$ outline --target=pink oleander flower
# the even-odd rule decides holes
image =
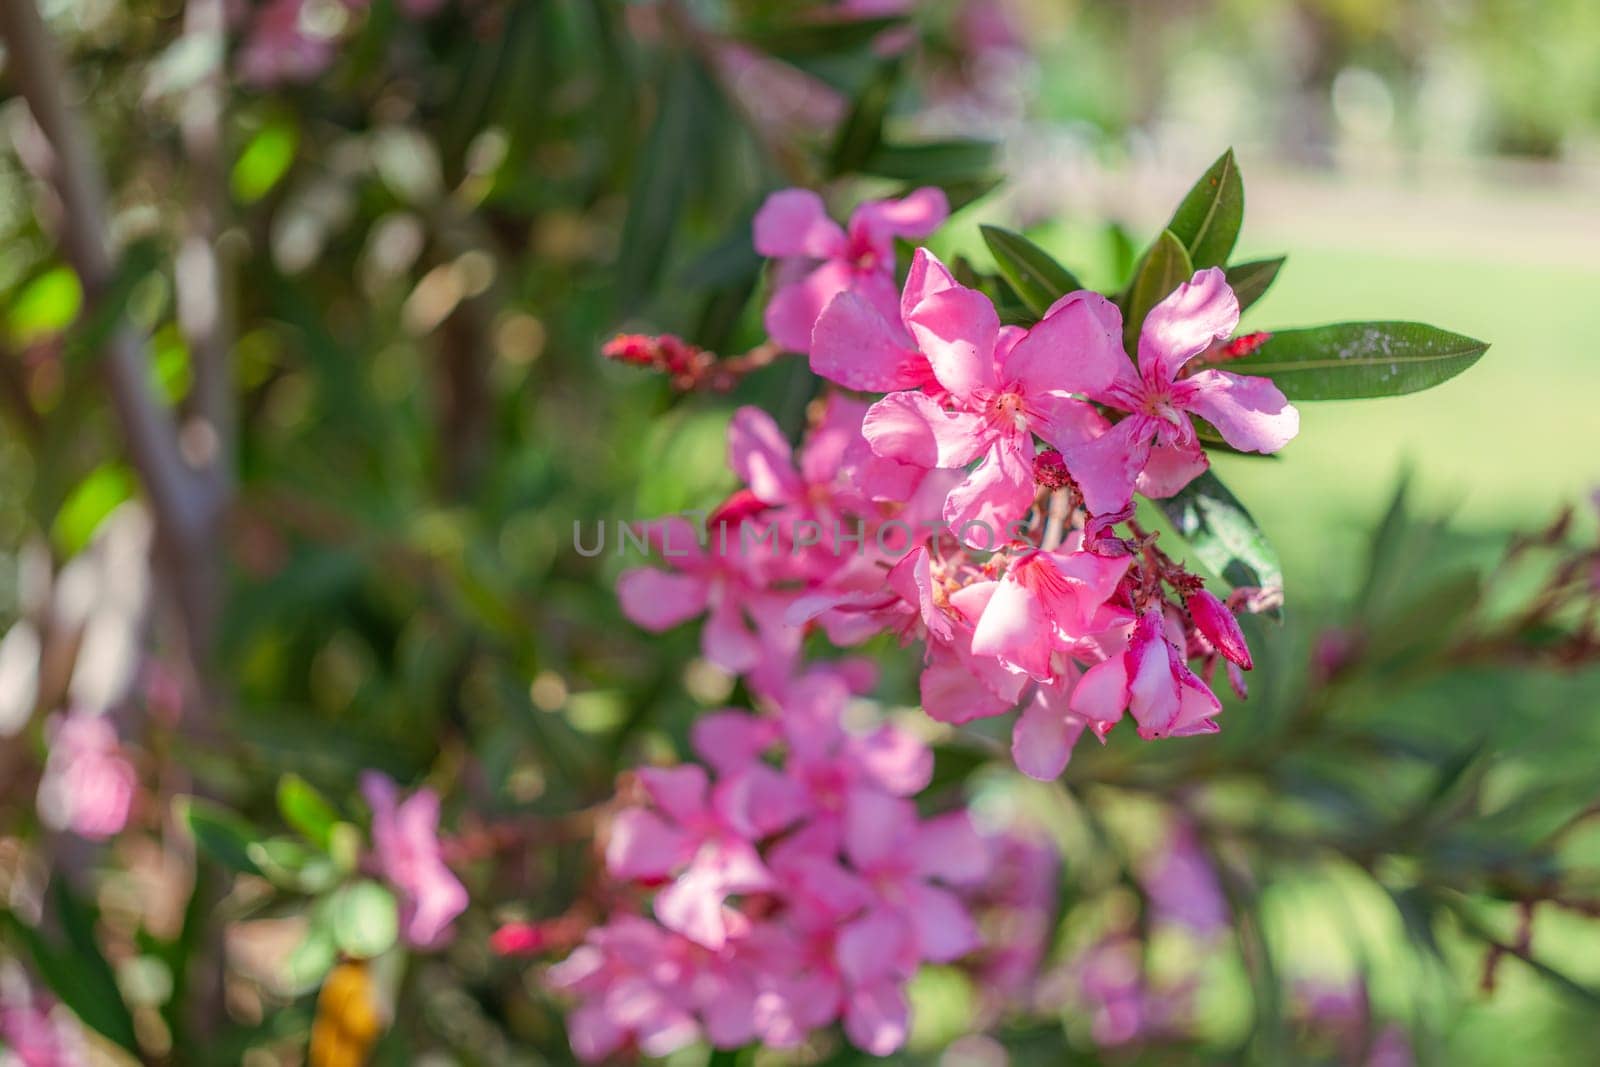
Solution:
[[[991,656],[1010,669],[1044,682],[1052,678],[1051,653],[1072,649],[1085,639],[1129,621],[1127,610],[1107,606],[1131,564],[1131,557],[1108,558],[1083,551],[1046,552],[1029,550],[1013,556],[1004,578],[998,583],[976,624],[972,645],[974,655]]]
[[[649,539],[670,570],[647,567],[630,568],[619,575],[617,591],[623,612],[634,624],[659,633],[704,613],[708,616],[701,633],[701,651],[710,663],[732,674],[754,673],[769,681],[787,676],[797,657],[801,632],[785,620],[791,595],[769,589],[769,570],[786,571],[793,563],[778,546],[741,545],[738,524],[730,521],[726,545],[715,535],[702,547],[692,526],[679,517],[650,524]]]
[[[1197,629],[1211,647],[1231,663],[1246,670],[1253,669],[1253,660],[1236,618],[1223,602],[1206,590],[1200,589],[1190,594],[1186,599],[1185,604]]]
[[[73,711],[54,720],[48,730],[49,752],[38,789],[37,804],[42,820],[54,829],[71,832],[89,840],[105,840],[119,833],[127,823],[138,784],[137,773],[131,762],[124,756],[113,725],[107,716]]]
[[[1087,670],[1070,697],[1070,710],[1098,724],[1115,724],[1126,710],[1132,712],[1142,739],[1210,733],[1219,729],[1213,718],[1222,708],[1216,696],[1187,665],[1184,653],[1185,641],[1181,627],[1168,618],[1159,606],[1152,606],[1138,617],[1124,653],[1110,656]]]
[[[1027,511],[1036,496],[1035,435],[1059,451],[1091,441],[1106,425],[1096,411],[1073,394],[1098,392],[1111,384],[1116,373],[1118,323],[1114,307],[1100,295],[1081,291],[1061,298],[1031,330],[1001,326],[993,304],[983,294],[950,281],[946,269],[927,251],[919,248],[905,292],[903,322],[918,351],[927,361],[940,396],[912,389],[893,392],[872,406],[862,430],[879,456],[923,467],[963,468],[982,456],[982,463],[952,491],[945,504],[944,519],[964,541],[982,548],[999,548],[1010,525]],[[840,298],[818,323],[819,354],[831,354],[833,344],[850,342],[849,329],[836,334],[838,317],[851,313],[849,301]],[[982,529],[983,540],[964,531],[969,522]],[[868,337],[859,349],[870,350],[873,342]]]
[[[306,27],[304,15],[307,0],[270,0],[253,11],[245,42],[238,55],[239,75],[245,82],[261,87],[310,81],[325,71],[335,58],[335,41],[330,37],[320,36]]]
[[[82,1031],[73,1016],[55,1005],[53,998],[38,993],[31,988],[22,970],[15,963],[7,962],[0,971],[0,1065],[7,1067],[83,1067],[91,1062]]]
[[[932,233],[948,215],[948,201],[940,188],[924,187],[899,200],[868,201],[855,209],[846,228],[829,219],[820,196],[807,189],[788,189],[770,195],[755,217],[753,225],[755,250],[764,256],[780,258],[776,289],[766,309],[765,322],[769,336],[786,348],[799,353],[811,352],[813,328],[824,308],[840,293],[851,291],[889,317],[896,307],[894,238],[922,238]]]
[[[1146,497],[1170,496],[1209,467],[1189,415],[1196,415],[1211,423],[1231,446],[1244,451],[1277,452],[1298,433],[1299,414],[1270,379],[1205,368],[1183,377],[1184,366],[1218,342],[1231,337],[1239,321],[1239,304],[1219,268],[1200,271],[1152,309],[1141,328],[1137,367],[1122,354],[1113,381],[1085,389],[1091,399],[1129,414],[1093,440],[1072,442],[1061,450],[1090,512],[1103,515],[1126,507],[1136,486]]]
[[[369,771],[361,775],[361,791],[372,811],[373,858],[381,876],[398,892],[402,933],[408,944],[423,950],[437,947],[448,938],[452,921],[468,907],[468,892],[443,861],[438,836],[440,802],[437,792],[424,787],[402,801],[394,782],[380,773]]]
[[[1031,1010],[1043,960],[1052,944],[1061,856],[1040,832],[1018,828],[988,836],[989,872],[984,881],[961,894],[977,916],[985,945],[970,963],[984,1018],[990,1025],[1008,1013]]]
[[[1227,934],[1233,927],[1231,914],[1215,868],[1190,827],[1177,822],[1166,840],[1139,869],[1139,880],[1149,901],[1153,921],[1185,928],[1199,938],[1215,938]]]

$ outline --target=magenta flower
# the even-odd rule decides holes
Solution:
[[[789,350],[801,353],[811,352],[813,328],[823,310],[838,294],[849,291],[890,317],[896,307],[894,238],[927,237],[948,215],[948,200],[941,189],[925,186],[902,199],[869,201],[856,208],[845,228],[828,217],[821,197],[807,189],[790,189],[771,194],[756,215],[753,224],[755,250],[764,256],[781,258],[776,289],[766,309],[765,322],[770,337]]]
[[[1221,711],[1220,701],[1186,663],[1181,626],[1168,633],[1168,622],[1159,606],[1143,611],[1135,624],[1124,653],[1111,656],[1087,670],[1070,698],[1070,710],[1095,722],[1108,725],[1118,721],[1125,710],[1131,711],[1138,725],[1139,736],[1147,739],[1215,732],[1219,728],[1212,717]]]
[[[1026,551],[1013,559],[978,620],[971,647],[975,655],[992,656],[1004,665],[1042,682],[1052,678],[1051,653],[1127,620],[1126,611],[1105,611],[1107,602],[1116,591],[1131,562],[1131,557],[1107,558],[1083,551],[1061,552]]]
[[[238,55],[240,77],[246,82],[259,87],[269,87],[287,83],[306,83],[321,74],[333,61],[336,52],[332,37],[318,35],[306,27],[305,0],[269,0],[254,12],[246,40]]]
[[[1143,324],[1138,347],[1138,369],[1123,353],[1110,383],[1084,389],[1092,399],[1130,414],[1091,441],[1069,442],[1060,448],[1092,514],[1114,513],[1127,506],[1135,486],[1148,497],[1172,496],[1209,466],[1189,415],[1209,421],[1230,445],[1243,451],[1276,452],[1298,433],[1299,414],[1271,380],[1207,368],[1181,377],[1187,363],[1233,333],[1239,321],[1239,304],[1219,268],[1200,271],[1152,309]]]
[[[94,841],[106,840],[120,832],[127,823],[138,784],[137,771],[123,753],[114,727],[108,717],[95,713],[73,712],[57,717],[48,728],[49,752],[37,793],[38,810],[46,825]]]
[[[443,861],[438,836],[440,801],[437,792],[426,787],[401,800],[395,783],[380,773],[368,770],[361,775],[361,791],[372,812],[373,859],[382,877],[394,888],[399,898],[402,934],[409,945],[424,950],[437,947],[448,937],[453,920],[467,908],[468,892]]]
[[[862,429],[876,453],[884,457],[928,468],[963,468],[981,456],[983,462],[948,496],[943,519],[974,547],[998,548],[1009,525],[1025,513],[1035,497],[1035,434],[1058,450],[1091,441],[1106,425],[1092,407],[1072,394],[1099,392],[1112,383],[1117,370],[1117,319],[1114,308],[1100,295],[1081,291],[1064,297],[1030,330],[1002,326],[987,296],[958,284],[913,290],[919,280],[948,274],[927,250],[918,250],[907,286],[903,320],[919,352],[926,358],[942,398],[908,389],[887,395],[869,410]],[[968,523],[982,527],[987,544],[964,531]],[[836,314],[831,305],[825,323]]]

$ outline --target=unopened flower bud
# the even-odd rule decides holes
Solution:
[[[1202,588],[1189,595],[1185,601],[1191,617],[1199,631],[1216,650],[1229,661],[1247,670],[1252,668],[1253,661],[1241,630],[1234,616],[1218,598]]]

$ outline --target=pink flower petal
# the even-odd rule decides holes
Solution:
[[[1097,393],[1110,385],[1127,361],[1121,343],[1121,317],[1115,306],[1099,294],[1081,290],[1063,298],[1012,348],[1003,361],[1002,374],[1006,380],[1021,383],[1029,397],[1051,393]]]
[[[908,238],[921,238],[933,233],[948,218],[949,206],[947,196],[941,188],[929,186],[919,188],[902,198],[870,201],[861,204],[851,216],[851,226],[864,225],[875,233]]]
[[[1008,575],[998,586],[974,631],[972,642],[973,655],[990,656],[1036,679],[1047,679],[1050,675],[1050,658],[1053,641],[1053,625],[1037,593]]]
[[[605,856],[607,871],[616,878],[627,880],[650,880],[668,877],[686,863],[692,854],[692,843],[688,837],[656,814],[642,808],[630,808],[618,813],[611,823]]]
[[[886,978],[903,976],[908,962],[914,968],[916,951],[915,932],[902,916],[888,909],[879,907],[847,924],[840,932],[836,942],[836,960],[841,972],[849,983],[860,986]]]
[[[1090,442],[1102,435],[1110,428],[1111,424],[1092,404],[1074,398],[1046,395],[1029,397],[1026,408],[1030,429],[1051,446],[1064,453],[1068,449]]]
[[[914,884],[906,887],[906,904],[922,959],[934,962],[951,962],[979,947],[981,940],[976,925],[959,898],[947,890],[924,884]]]
[[[871,406],[863,421],[862,432],[875,454],[881,457],[925,468],[955,468],[964,466],[980,454],[986,443],[985,427],[980,415],[945,410],[924,393],[912,391],[892,392]]]
[[[1024,515],[1033,502],[1036,489],[1032,467],[1031,440],[1012,437],[996,441],[981,464],[959,485],[950,492],[945,504],[943,516],[946,523],[965,544],[978,549],[996,549],[1012,538],[1011,525]]]
[[[625,570],[618,578],[617,592],[623,614],[635,624],[653,632],[662,632],[705,612],[707,589],[705,580],[694,575],[668,573],[654,568],[643,567]]]
[[[770,336],[787,350],[799,353],[809,353],[813,346],[814,330],[822,313],[837,296],[851,290],[856,278],[848,264],[830,260],[795,280],[781,286],[773,293],[764,315],[764,322]]]
[[[1152,447],[1147,461],[1136,482],[1137,491],[1152,499],[1164,499],[1178,492],[1209,467],[1208,457],[1198,442],[1191,442],[1187,445],[1156,445]]]
[[[1147,382],[1160,385],[1173,381],[1185,362],[1209,348],[1214,341],[1230,337],[1237,326],[1240,313],[1238,300],[1227,284],[1222,270],[1214,267],[1199,272],[1151,309],[1143,325],[1138,347],[1138,361],[1141,374]]]
[[[990,874],[990,853],[987,845],[966,811],[957,811],[926,820],[917,828],[914,841],[908,843],[910,857],[919,875],[959,886],[975,885]]]
[[[1156,431],[1153,419],[1132,414],[1092,441],[1062,450],[1069,471],[1082,493],[1088,510],[1097,515],[1117,512],[1129,504],[1138,473],[1145,467]]]
[[[1037,696],[1022,709],[1014,727],[1012,741],[1012,756],[1019,771],[1038,780],[1049,781],[1059,778],[1067,765],[1073,748],[1087,726],[1085,720],[1054,701]]]
[[[913,309],[906,322],[919,349],[927,359],[939,383],[953,395],[964,400],[972,398],[979,391],[995,389],[996,384],[995,349],[1000,327],[998,315],[989,299],[980,292],[958,285],[927,296]]]
[[[635,772],[654,804],[682,826],[694,826],[704,819],[707,809],[708,779],[704,769],[692,764],[670,767],[644,767]]]
[[[1129,699],[1127,667],[1125,657],[1119,653],[1088,669],[1076,685],[1069,700],[1069,710],[1097,723],[1112,724],[1120,720],[1127,708]]]
[[[844,229],[828,217],[825,206],[820,196],[811,190],[795,188],[772,193],[758,211],[753,221],[753,242],[757,252],[768,257],[802,256],[815,259],[827,259],[843,254],[846,236]]]
[[[814,329],[807,334],[811,369],[816,374],[847,388],[864,391],[886,391],[917,386],[928,374],[925,359],[913,348],[910,339],[899,325],[888,318],[863,295],[853,291],[845,291],[833,298],[814,321]]]
[[[844,849],[846,855],[858,871],[868,873],[902,853],[914,840],[917,824],[914,806],[908,801],[871,788],[858,788],[851,791],[846,807]]]
[[[789,443],[773,418],[760,408],[745,405],[737,410],[729,424],[728,443],[730,466],[750,490],[764,503],[777,505],[797,500],[804,495],[805,488],[794,466]]]
[[[949,271],[939,259],[925,248],[919,247],[913,255],[907,278],[900,297],[899,310],[902,321],[909,321],[912,311],[924,300],[938,292],[956,287],[957,283]]]
[[[1257,376],[1246,376],[1224,371],[1207,369],[1196,372],[1183,383],[1194,392],[1185,406],[1214,425],[1230,445],[1241,450],[1266,453],[1276,452],[1296,436],[1299,428],[1298,412],[1270,379]]]
[[[844,1027],[849,1040],[857,1047],[874,1056],[889,1056],[904,1044],[908,1031],[909,1007],[903,990],[898,984],[886,981],[854,990],[847,1000]]]

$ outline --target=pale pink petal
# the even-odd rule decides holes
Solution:
[[[711,611],[702,629],[701,640],[702,653],[716,666],[729,673],[741,674],[761,663],[763,651],[760,641],[749,629],[740,606],[730,594],[724,592],[711,607]]]
[[[597,1063],[610,1057],[620,1049],[628,1036],[626,1031],[612,1021],[601,1000],[591,1000],[581,1004],[567,1016],[567,1029],[574,1056],[586,1063]]]
[[[1114,305],[1098,293],[1083,291],[1067,294],[1006,354],[1001,371],[1004,380],[1019,383],[1029,397],[1052,393],[1098,393],[1110,386],[1127,362],[1121,340],[1121,317]]]
[[[924,393],[912,391],[892,392],[871,406],[864,419],[862,432],[876,455],[920,467],[956,468],[964,466],[980,454],[988,439],[982,417],[975,414],[945,410]]]
[[[1218,727],[1211,718],[1222,711],[1220,702],[1208,686],[1185,667],[1180,687],[1180,699],[1178,712],[1168,728],[1169,736],[1178,737],[1217,732]]]
[[[994,356],[1000,325],[998,315],[989,299],[982,293],[959,285],[927,296],[913,309],[906,322],[919,349],[928,361],[938,382],[956,398],[971,399],[978,391],[991,390],[997,385]]]
[[[720,773],[726,774],[760,760],[762,754],[776,742],[778,733],[776,720],[757,717],[742,711],[729,710],[708,713],[697,718],[691,729],[691,743],[695,752]]]
[[[1173,381],[1184,364],[1190,359],[1209,348],[1214,341],[1231,337],[1239,321],[1240,310],[1237,299],[1227,284],[1222,270],[1214,267],[1199,272],[1151,309],[1143,325],[1138,347],[1138,361],[1141,374],[1147,382],[1160,385]]]
[[[875,232],[904,238],[922,238],[932,233],[948,218],[949,208],[947,196],[941,188],[929,186],[918,188],[902,198],[870,201],[861,204],[851,216],[851,227],[862,223]]]
[[[1035,779],[1049,781],[1057,779],[1066,767],[1072,750],[1086,727],[1086,721],[1055,702],[1037,697],[1024,707],[1015,724],[1012,739],[1012,756],[1019,771]]]
[[[1146,416],[1134,415],[1125,418],[1093,441],[1072,447],[1062,452],[1070,473],[1083,495],[1086,507],[1093,515],[1107,514],[1119,511],[1129,503],[1138,474],[1146,464],[1156,429],[1155,422]]]
[[[775,505],[796,501],[803,496],[805,489],[794,466],[789,443],[775,421],[762,409],[750,405],[737,409],[728,427],[729,462],[733,471],[762,502]]]
[[[914,968],[916,950],[915,933],[905,919],[886,908],[875,908],[841,928],[835,945],[836,961],[841,972],[848,982],[857,986],[871,983],[883,978],[903,976],[908,961]]]
[[[1036,679],[1044,680],[1050,676],[1050,658],[1053,641],[1053,626],[1041,600],[1034,591],[1009,576],[1000,582],[974,631],[972,642],[973,655],[990,656]]]
[[[810,190],[795,188],[770,194],[753,219],[753,242],[757,252],[766,257],[802,256],[815,259],[827,259],[842,254],[845,243],[845,230],[828,216],[821,196]]]
[[[945,504],[943,517],[949,528],[968,546],[980,549],[996,549],[1012,539],[1011,526],[1025,514],[1033,502],[1036,490],[1030,454],[1023,454],[1024,442],[1012,437],[997,441],[979,466],[963,482],[950,492]],[[1026,439],[1026,447],[1031,451],[1031,439]]]
[[[707,587],[704,579],[694,575],[668,573],[654,568],[642,567],[625,570],[618,578],[617,592],[623,614],[635,624],[653,632],[660,632],[702,614],[706,607]]]
[[[917,826],[915,809],[911,802],[871,788],[858,788],[851,791],[846,806],[844,846],[846,855],[858,871],[869,872],[901,854],[914,843]]]
[[[704,769],[692,764],[670,767],[642,767],[635,772],[654,804],[682,826],[694,826],[703,819],[707,810],[708,778]]]
[[[1025,408],[1031,430],[1051,446],[1064,453],[1068,449],[1092,441],[1105,433],[1112,424],[1091,404],[1074,398],[1044,395],[1029,397]]]
[[[1152,608],[1138,619],[1126,653],[1129,681],[1129,709],[1139,725],[1141,735],[1165,733],[1179,716],[1181,696],[1179,682],[1173,668],[1173,652],[1163,631],[1161,612]]]
[[[728,925],[724,907],[725,894],[722,883],[709,872],[692,869],[682,875],[657,894],[654,903],[655,914],[664,926],[713,951],[720,951],[727,942]]]
[[[1208,457],[1197,441],[1184,445],[1154,445],[1136,483],[1137,491],[1150,499],[1164,499],[1180,491],[1209,467]]]
[[[864,737],[852,739],[850,750],[872,781],[886,791],[898,796],[911,796],[925,788],[931,779],[933,770],[933,752],[927,745],[910,733],[891,724],[884,724]]]
[[[839,475],[852,447],[860,441],[862,423],[869,406],[866,402],[835,392],[826,398],[821,418],[807,435],[801,450],[799,465],[804,482],[814,485],[829,484]]]
[[[627,880],[650,880],[667,877],[687,862],[693,853],[692,843],[687,836],[654,813],[643,809],[631,808],[621,812],[612,820],[605,855],[607,871],[616,878]]]
[[[1299,428],[1299,413],[1270,379],[1210,369],[1198,371],[1184,381],[1184,385],[1193,391],[1185,406],[1215,426],[1229,444],[1240,450],[1267,453],[1276,452],[1296,436]]]
[[[813,346],[813,331],[824,310],[834,298],[850,289],[855,276],[847,264],[829,260],[798,279],[780,287],[773,293],[765,311],[764,322],[770,337],[788,350],[799,353],[809,353]]]
[[[720,818],[738,834],[752,840],[767,837],[800,819],[809,810],[808,798],[798,783],[766,764],[757,762],[719,780],[713,791],[713,806]]]
[[[917,607],[919,615],[931,636],[939,640],[949,640],[953,634],[950,620],[934,603],[930,558],[926,547],[918,546],[893,566],[885,577],[888,588],[907,602]]]
[[[958,725],[978,719],[1002,714],[1016,703],[998,695],[969,669],[966,663],[948,646],[936,645],[931,651],[928,665],[922,671],[919,681],[920,702],[925,713],[937,721]],[[1021,675],[1007,675],[1021,681]]]
[[[934,294],[958,286],[954,277],[939,259],[925,248],[919,247],[914,253],[906,281],[901,294],[899,308],[902,321],[909,321],[912,312],[921,302]]]
[[[982,881],[990,872],[990,853],[987,845],[966,811],[957,811],[926,820],[917,828],[914,841],[908,843],[910,857],[919,875],[959,886],[972,885]]]
[[[899,325],[888,318],[864,296],[847,290],[833,298],[814,321],[816,327],[808,334],[811,369],[814,373],[847,388],[865,391],[886,391],[916,386],[928,376],[926,361],[913,347],[910,339]]]
[[[908,1034],[909,1008],[903,988],[893,981],[882,981],[865,988],[853,990],[846,1003],[844,1025],[845,1032],[852,1044],[873,1056],[889,1056],[904,1044]]]
[[[914,884],[906,887],[906,904],[922,959],[941,963],[955,960],[979,947],[981,940],[976,925],[959,898],[947,890],[924,884]]]
[[[1070,710],[1097,723],[1115,724],[1127,709],[1129,698],[1128,677],[1125,657],[1119,653],[1088,669],[1075,687],[1069,701]]]

